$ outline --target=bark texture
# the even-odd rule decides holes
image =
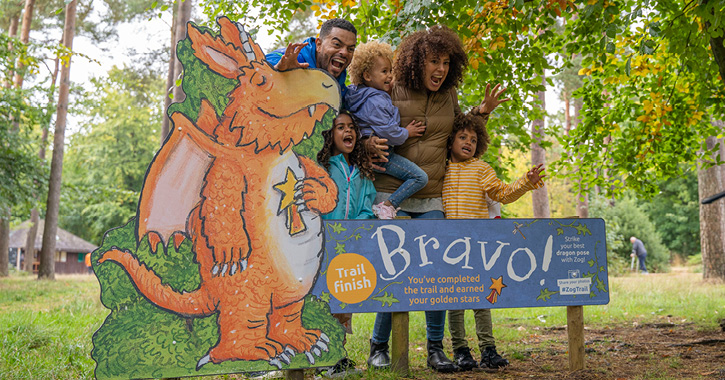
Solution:
[[[708,279],[720,279],[725,280],[725,197],[709,204],[700,204],[700,232],[703,267],[703,278]],[[698,174],[698,191],[700,200],[725,190],[725,184],[723,180],[723,166],[713,166],[706,169],[702,168],[705,162],[701,162]],[[718,140],[714,135],[706,140],[707,147],[711,149],[717,144],[723,142]]]
[[[46,205],[46,214],[43,235],[43,243],[40,254],[39,278],[55,279],[55,257],[57,225],[58,219],[64,148],[64,142],[70,84],[70,71],[71,59],[62,68],[61,72],[59,96],[55,129],[52,161],[48,197]],[[64,44],[71,52],[74,36],[77,0],[72,0],[66,7],[64,34]]]
[[[543,118],[534,121],[532,124],[532,137],[533,141],[531,147],[531,155],[532,167],[541,164],[546,164],[546,159],[545,150],[540,146],[540,142],[544,140],[544,128],[545,122]],[[536,190],[532,191],[533,214],[535,218],[546,218],[550,217],[550,211],[548,195],[548,187],[546,185]],[[541,103],[540,108],[545,111],[545,91],[541,91],[537,95]],[[545,78],[542,74],[542,81],[545,86],[546,84]]]

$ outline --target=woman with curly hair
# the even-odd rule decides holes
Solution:
[[[394,81],[391,96],[394,105],[399,109],[402,126],[416,120],[424,123],[426,129],[421,136],[408,138],[405,142],[395,148],[395,152],[413,162],[426,172],[429,180],[425,187],[401,203],[398,215],[406,215],[412,218],[444,218],[442,195],[447,153],[447,141],[452,129],[455,116],[462,112],[458,103],[456,88],[462,81],[468,61],[460,39],[455,32],[444,26],[436,26],[419,31],[405,38],[398,49],[398,56],[393,69]],[[446,311],[426,311],[428,367],[440,372],[453,372],[459,368],[444,354],[442,345]],[[367,363],[372,367],[389,367],[388,342],[392,326],[391,313],[377,313],[371,343],[371,352]],[[480,105],[473,108],[470,113],[486,122],[490,113],[501,103],[509,99],[499,99],[504,90],[497,85],[492,89],[487,85],[484,98]],[[377,191],[376,204],[386,200],[402,183],[393,177],[381,174],[375,181]],[[366,141],[367,149],[378,155],[385,154],[375,138]]]

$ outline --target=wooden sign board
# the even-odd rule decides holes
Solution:
[[[605,224],[602,219],[511,219],[443,220],[419,219],[415,220],[351,220],[325,221],[325,258],[313,293],[329,302],[332,313],[391,312],[434,310],[591,305],[608,304],[609,288],[607,272]]]

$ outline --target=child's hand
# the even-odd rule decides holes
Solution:
[[[501,85],[499,84],[495,85],[492,90],[489,83],[487,84],[484,98],[480,105],[475,109],[473,113],[484,114],[490,114],[500,104],[510,100],[510,98],[507,98],[499,100],[500,97],[507,88],[504,88],[498,91]]]
[[[545,177],[546,177],[546,175],[542,175],[542,173],[545,169],[543,166],[543,164],[539,164],[531,169],[531,170],[527,172],[526,176],[528,180],[532,185],[536,185],[539,181]]]
[[[372,137],[363,140],[363,145],[370,155],[372,157],[373,169],[383,172],[386,170],[375,163],[383,163],[388,162],[387,156],[390,154],[388,151],[387,139],[376,137],[378,136],[370,136]]]
[[[423,135],[426,129],[426,127],[423,123],[419,121],[413,120],[404,128],[408,131],[408,136],[409,138],[414,137],[419,137]]]

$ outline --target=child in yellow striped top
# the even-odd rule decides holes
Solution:
[[[528,191],[543,187],[543,165],[535,166],[523,176],[512,184],[507,184],[498,179],[492,167],[478,158],[487,150],[489,138],[485,127],[480,118],[460,113],[455,119],[452,131],[448,140],[449,158],[444,181],[442,197],[446,218],[455,219],[489,218],[487,198],[504,204],[514,202]],[[497,353],[492,330],[491,313],[489,309],[474,310],[477,336],[482,357],[480,368],[499,368],[509,365],[508,361]],[[454,360],[461,370],[470,370],[479,366],[473,358],[467,345],[464,321],[464,310],[452,310],[448,312],[450,330],[454,352]]]

